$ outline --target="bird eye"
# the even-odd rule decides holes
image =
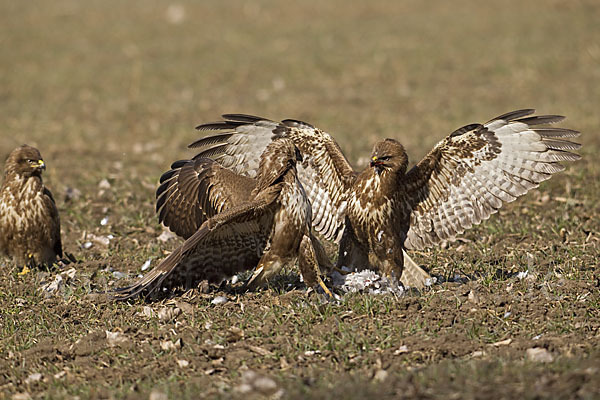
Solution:
[[[30,159],[25,160],[30,164],[33,164],[34,162],[34,160]]]

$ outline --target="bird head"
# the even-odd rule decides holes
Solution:
[[[370,163],[370,167],[374,169],[377,174],[380,174],[385,171],[405,173],[408,163],[408,159],[404,148],[400,143],[393,139],[386,139],[375,144],[371,157]]]
[[[27,145],[22,145],[11,152],[7,160],[6,165],[7,173],[10,170],[18,175],[26,177],[35,176],[41,176],[42,171],[46,169],[45,163],[38,149]]]

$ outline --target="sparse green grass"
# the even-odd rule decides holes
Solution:
[[[40,270],[22,277],[15,268],[0,260],[0,399],[27,392],[34,398],[146,398],[156,389],[173,398],[249,397],[236,391],[248,368],[274,379],[287,398],[598,398],[600,299],[598,289],[600,168],[596,160],[600,145],[600,46],[600,6],[596,1],[504,2],[368,2],[180,1],[185,16],[181,23],[168,23],[168,3],[157,1],[0,1],[0,122],[0,158],[24,142],[39,147],[48,165],[45,181],[54,193],[60,208],[65,250],[77,257],[76,274],[57,296],[45,297],[38,288],[57,274]],[[121,285],[110,269],[135,276],[149,257],[155,263],[177,244],[156,241],[162,230],[154,214],[154,192],[159,177],[173,161],[194,155],[185,146],[199,136],[192,127],[227,112],[247,112],[271,118],[301,118],[332,133],[354,165],[362,164],[375,140],[390,136],[403,142],[414,163],[440,139],[458,127],[522,107],[535,107],[542,113],[560,113],[569,117],[562,125],[582,131],[583,158],[527,196],[507,206],[487,222],[466,232],[462,241],[415,254],[415,259],[446,281],[423,292],[400,297],[348,294],[338,303],[324,303],[317,295],[306,296],[294,270],[286,271],[271,290],[240,295],[216,290],[208,294],[189,293],[166,302],[121,304],[103,303],[91,293]],[[531,347],[545,347],[555,358],[549,365],[526,361],[525,352]],[[114,235],[108,248],[81,249],[85,234]],[[166,321],[144,315],[145,309],[182,308],[176,319]],[[121,332],[128,341],[112,348],[104,331]],[[181,339],[184,345],[180,350],[163,350],[160,342]],[[227,295],[231,301],[223,305],[210,304],[215,295]],[[67,188],[78,188],[82,196],[66,201]],[[28,376],[40,372],[42,380],[27,383]],[[464,283],[450,282],[455,275],[471,278]],[[520,280],[514,274],[528,270],[530,277]],[[102,191],[98,184],[105,178],[111,187]],[[510,338],[510,344],[492,345]]]

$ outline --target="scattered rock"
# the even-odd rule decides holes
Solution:
[[[304,354],[306,356],[313,356],[319,354],[321,354],[321,351],[317,350],[307,350],[309,351],[305,351]]]
[[[260,355],[265,356],[273,355],[273,353],[272,352],[268,350],[258,346],[248,345],[248,349]]]
[[[126,275],[123,273],[119,271],[113,271],[112,274],[113,277],[117,279],[121,279],[125,277]]]
[[[157,389],[153,389],[149,396],[149,400],[168,400],[168,395],[163,392]]]
[[[111,185],[107,179],[103,179],[99,182],[98,187],[98,188],[103,190],[107,190],[111,188]]]
[[[279,389],[277,383],[271,378],[267,376],[259,374],[251,370],[242,372],[241,384],[234,389],[239,393],[244,394],[251,394],[256,393],[265,396],[270,396],[281,397],[283,390]]]
[[[155,316],[155,313],[153,309],[149,306],[144,306],[141,313],[138,313],[149,318],[151,318]]]
[[[227,303],[229,300],[224,296],[216,296],[211,302],[211,304],[215,305],[219,305]]]
[[[472,290],[470,290],[467,295],[467,300],[475,304],[479,304],[480,300],[479,301],[479,296]]]
[[[162,350],[167,351],[178,350],[182,348],[183,344],[181,337],[174,342],[170,340],[161,341],[160,346]]]
[[[43,375],[40,373],[32,373],[26,378],[24,382],[25,384],[29,384],[33,383],[38,382],[42,379]]]
[[[181,359],[180,361],[178,358],[177,363],[180,368],[185,368],[189,366],[189,361]]]
[[[193,314],[194,310],[194,306],[192,304],[182,301],[176,301],[175,305],[184,313],[187,314]]]
[[[150,267],[151,263],[151,259],[149,259],[144,262],[144,263],[141,267],[141,271],[145,271]]]
[[[129,342],[129,339],[124,333],[116,331],[117,332],[111,332],[107,330],[105,331],[106,335],[106,338],[109,346],[114,347],[123,345]]]
[[[554,359],[553,355],[546,349],[538,347],[534,347],[526,350],[526,359],[533,362],[548,363],[552,362]]]
[[[65,190],[65,202],[74,201],[78,200],[81,196],[81,191],[76,188],[68,187]]]
[[[166,242],[173,239],[176,239],[177,237],[174,233],[169,230],[165,229],[157,238],[158,241],[162,242]]]
[[[373,379],[373,381],[378,382],[380,383],[385,381],[387,378],[389,374],[386,370],[382,369],[380,369],[374,374]]]
[[[67,372],[63,370],[64,371],[61,371],[53,375],[54,379],[58,379],[57,380],[62,378],[66,376]]]
[[[409,352],[408,347],[405,345],[403,345],[398,348],[398,349],[394,351],[394,355],[398,355],[402,354],[407,353]]]
[[[226,338],[228,342],[235,342],[243,339],[244,337],[244,331],[241,329],[237,327],[230,327],[227,332],[227,334]]]
[[[511,344],[513,339],[509,338],[507,339],[490,344],[495,347],[507,346]]]
[[[177,317],[181,313],[181,309],[176,307],[174,308],[168,307],[164,307],[159,310],[157,314],[160,321],[168,321],[172,320]]]
[[[19,392],[21,393],[16,393],[10,398],[13,400],[29,400],[31,399],[31,395],[29,393],[25,392]]]

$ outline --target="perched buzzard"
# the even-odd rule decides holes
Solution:
[[[26,145],[22,145],[11,152],[6,161],[3,184],[0,190],[0,251],[12,258],[17,265],[25,267],[44,264],[50,265],[62,256],[59,215],[52,194],[43,184],[41,175],[46,166],[38,149]]]
[[[200,158],[175,163],[172,171],[168,172],[162,180],[169,182],[169,177],[178,176],[183,181],[166,191],[174,195],[165,199],[164,207],[174,213],[186,209],[179,201],[186,201],[182,196],[189,196],[199,201],[191,207],[206,220],[197,228],[192,224],[186,225],[183,218],[181,225],[171,225],[187,240],[149,273],[131,286],[116,291],[115,298],[122,300],[135,296],[142,292],[151,292],[161,287],[187,286],[192,287],[205,279],[212,283],[219,283],[224,279],[243,271],[256,267],[255,272],[248,284],[250,289],[262,285],[285,265],[298,258],[302,275],[308,286],[320,285],[330,296],[331,294],[321,279],[317,257],[311,238],[311,206],[297,177],[296,164],[301,154],[291,140],[280,139],[271,141],[260,158],[256,180],[238,176],[220,166],[212,160]],[[218,202],[222,195],[215,175],[226,177],[224,181],[240,188],[234,205],[222,210],[223,206],[207,206],[206,202]],[[172,221],[166,211],[162,218],[166,221]],[[215,210],[219,213],[211,212],[207,219],[204,210]],[[242,195],[249,190],[247,197]]]
[[[279,123],[254,116],[234,114],[223,115],[224,121],[201,125],[196,129],[223,131],[200,139],[189,146],[200,149],[199,157],[211,157],[234,172],[252,177],[256,174],[259,156],[270,142],[279,138],[290,138],[303,153],[303,161],[298,167],[298,175],[312,205],[312,223],[316,231],[330,239],[340,240],[338,265],[355,268],[376,267],[390,277],[399,278],[408,286],[422,286],[428,275],[409,258],[404,249],[422,249],[449,240],[495,213],[504,202],[511,202],[564,168],[559,162],[579,160],[580,156],[568,151],[579,149],[580,145],[564,139],[578,136],[578,132],[568,129],[539,126],[563,120],[561,116],[531,116],[535,110],[519,110],[502,115],[484,124],[472,124],[460,128],[438,143],[424,159],[407,172],[408,160],[404,147],[392,138],[375,143],[369,167],[359,173],[353,170],[337,144],[330,135],[304,122],[288,119]]]

